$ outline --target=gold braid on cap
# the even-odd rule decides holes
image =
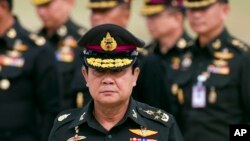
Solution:
[[[210,0],[195,2],[190,2],[186,0],[184,2],[184,6],[188,8],[197,8],[207,6],[216,2],[218,0]]]
[[[142,15],[149,15],[158,13],[164,10],[165,8],[165,6],[163,5],[154,5],[150,6],[145,6],[141,11]]]
[[[122,67],[128,65],[130,65],[131,64],[133,60],[131,59],[126,58],[122,59],[107,59],[95,58],[91,57],[93,58],[87,58],[87,63],[95,67],[104,68]]]
[[[111,8],[117,5],[118,4],[117,1],[103,1],[101,2],[94,2],[88,3],[87,7],[90,8]]]
[[[51,1],[52,0],[32,0],[32,3],[35,5],[42,5],[47,3]]]

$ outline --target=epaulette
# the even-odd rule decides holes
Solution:
[[[155,108],[150,106],[146,104],[140,103],[138,101],[138,106],[137,108],[139,113],[143,116],[147,118],[161,123],[166,126],[168,126],[172,121],[171,122],[172,118],[171,115],[160,109]]]
[[[46,43],[46,39],[43,37],[35,33],[30,33],[29,37],[33,42],[34,40],[34,43],[38,46],[42,46]]]
[[[148,56],[149,52],[147,49],[141,48],[137,48],[138,53],[144,56]]]
[[[59,127],[69,122],[74,120],[77,115],[79,114],[80,110],[81,109],[72,109],[64,111],[59,114],[58,115],[55,119],[54,121],[54,125],[52,131],[52,132],[56,131]]]
[[[84,35],[87,31],[87,29],[83,28],[79,28],[77,32],[80,36]]]
[[[234,46],[245,52],[249,51],[250,49],[248,45],[242,41],[238,39],[234,38],[231,38],[230,43]]]

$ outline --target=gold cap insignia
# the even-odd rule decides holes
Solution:
[[[101,42],[101,44],[100,44],[102,49],[106,51],[112,51],[116,49],[117,45],[117,44],[113,37],[112,38],[109,32],[107,32],[106,37],[105,36]]]

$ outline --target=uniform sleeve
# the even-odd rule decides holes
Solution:
[[[170,129],[169,137],[169,141],[184,141],[183,135],[182,134],[174,118],[173,119],[173,123]]]
[[[49,133],[52,127],[54,119],[59,112],[59,101],[58,103],[59,97],[59,77],[58,72],[56,68],[54,55],[53,55],[52,51],[47,48],[43,47],[45,48],[42,48],[37,57],[35,61],[34,75],[35,81],[36,99],[36,103],[39,108],[39,115],[40,127],[42,141],[47,141],[48,139]]]
[[[242,66],[243,70],[242,68],[241,79],[241,97],[243,105],[244,113],[244,122],[249,123],[250,123],[250,72],[249,74],[250,70],[250,54],[248,51],[244,56],[242,62],[243,62]]]

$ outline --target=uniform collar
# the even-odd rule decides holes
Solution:
[[[188,32],[184,31],[180,38],[177,41],[174,45],[175,46],[171,48],[168,52],[181,52],[187,48],[188,46],[189,48],[189,44],[191,40],[191,37],[186,33]],[[154,51],[154,53],[164,56],[166,54],[162,54],[160,51],[160,45],[158,41],[156,40],[152,43],[152,47]]]
[[[125,114],[124,118],[119,122],[118,121],[118,125],[123,123],[124,122],[129,119],[131,119],[136,123],[142,126],[147,127],[145,122],[144,122],[142,117],[141,116],[138,112],[139,109],[138,108],[136,101],[131,98],[130,101],[127,111]],[[94,106],[93,100],[86,105],[80,113],[75,119],[69,127],[69,128],[73,128],[82,124],[86,122],[89,122],[94,119],[90,119],[93,118],[93,104]]]
[[[230,42],[231,37],[227,29],[225,27],[222,32],[216,37],[213,39],[205,46],[211,55],[213,55],[215,51],[221,50],[223,47],[223,41],[224,43],[226,42]],[[196,49],[198,48],[196,47],[201,48],[199,42],[199,40],[198,37],[195,43]]]
[[[66,37],[71,30],[70,27],[75,24],[69,19],[69,20],[59,27],[54,34],[55,35],[53,35],[49,38],[52,39],[52,40],[56,38],[60,40],[61,39]],[[47,37],[47,31],[45,27],[43,27],[40,32],[43,36]]]

